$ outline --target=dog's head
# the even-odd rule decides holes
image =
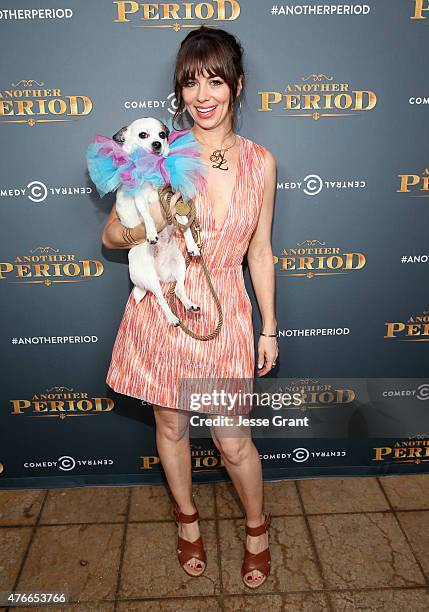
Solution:
[[[154,118],[148,117],[144,117],[134,121],[128,126],[123,127],[116,133],[112,137],[115,141],[123,145],[123,149],[129,154],[137,147],[143,148],[149,152],[165,156],[169,153],[168,137],[169,133],[168,127],[164,123]]]

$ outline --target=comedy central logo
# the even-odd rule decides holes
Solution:
[[[28,398],[10,399],[11,414],[43,417],[55,417],[62,419],[73,416],[87,416],[96,414],[100,414],[112,411],[114,407],[114,403],[111,398],[94,396],[83,391],[75,390],[71,387],[65,386],[53,386]]]
[[[353,178],[324,178],[317,174],[309,174],[303,178],[293,179],[293,178],[286,181],[277,181],[277,190],[294,191],[300,191],[308,196],[316,196],[324,190],[332,191],[360,189],[366,189],[367,183],[365,179]]]
[[[413,463],[417,464],[427,462],[429,461],[429,439],[404,439],[391,443],[391,446],[385,446],[373,447],[373,452],[372,461],[382,461],[394,463]]]
[[[25,197],[35,203],[41,203],[46,201],[51,196],[71,196],[75,197],[79,195],[87,195],[93,192],[92,186],[51,186],[39,180],[29,181],[26,186],[4,187],[0,185],[0,198]]]
[[[128,110],[142,110],[145,112],[151,112],[154,110],[158,111],[163,110],[167,110],[170,114],[174,115],[178,107],[177,100],[174,92],[170,92],[165,99],[152,99],[148,98],[134,99],[128,99],[123,102],[124,108]]]
[[[36,248],[27,255],[16,256],[13,261],[0,262],[0,281],[5,281],[14,284],[42,284],[49,287],[54,284],[58,284],[88,281],[103,274],[104,268],[101,261],[93,259],[80,259],[76,254],[64,253],[50,246]]]
[[[33,79],[29,80],[22,80],[17,83],[12,83],[10,87],[0,92],[0,122],[9,123],[22,123],[32,126],[43,123],[66,122],[89,114],[93,107],[92,101],[88,96],[63,94],[60,88],[46,88],[44,82]]]
[[[429,341],[429,309],[425,309],[422,314],[412,315],[406,321],[388,322],[385,323],[386,331],[384,338],[395,339],[406,342],[422,342]]]
[[[321,74],[312,74],[302,77],[299,83],[287,84],[283,90],[265,91],[259,91],[260,99],[260,106],[257,111],[266,112],[272,112],[275,116],[290,117],[301,117],[314,119],[352,116],[361,111],[371,111],[376,105],[377,99],[374,91],[354,89],[347,83],[333,83],[334,77]]]
[[[417,174],[402,174],[398,175],[400,182],[399,189],[397,189],[397,193],[404,193],[411,194],[412,197],[429,198],[429,168],[425,168],[421,175]]]
[[[202,21],[233,21],[238,19],[241,10],[239,1],[233,0],[213,0],[204,2],[146,3],[126,0],[128,1],[114,1],[115,16],[113,21],[117,23],[130,23],[133,27],[150,28],[170,28],[177,32],[183,27],[187,28],[200,27]],[[191,23],[196,20],[199,23]]]
[[[284,249],[280,256],[274,256],[274,264],[277,266],[278,272],[285,276],[301,277],[311,279],[317,276],[328,276],[342,274],[347,274],[362,269],[366,263],[366,259],[363,253],[359,252],[350,252],[344,251],[339,247],[327,247],[326,243],[315,240],[306,240],[301,243],[297,243],[297,247]]]

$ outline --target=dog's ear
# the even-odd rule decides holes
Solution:
[[[127,129],[127,126],[124,126],[116,133],[112,136],[113,140],[121,144],[124,143],[125,139],[125,138],[124,134]]]
[[[167,138],[167,140],[170,133],[170,131],[168,127],[162,122],[161,121],[161,125],[164,132],[165,131]]]

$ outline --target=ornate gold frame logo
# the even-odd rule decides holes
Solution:
[[[370,111],[376,106],[377,100],[376,94],[369,90],[350,90],[349,83],[333,83],[333,77],[322,74],[312,74],[301,77],[300,82],[287,84],[283,91],[258,91],[261,97],[261,102],[258,112],[269,112],[278,117],[292,117],[311,118],[316,121],[322,118],[332,118],[356,116],[359,111]],[[281,114],[272,113],[282,101],[285,112]]]

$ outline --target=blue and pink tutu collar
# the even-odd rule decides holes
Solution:
[[[113,139],[99,134],[95,136],[94,140],[88,147],[86,157],[89,174],[101,197],[116,190],[120,185],[127,195],[135,195],[145,183],[151,183],[154,188],[158,188],[166,184],[170,184],[173,191],[180,191],[185,201],[193,198],[197,192],[202,190],[206,184],[206,168],[201,159],[200,145],[190,129],[180,130],[173,130],[170,119],[163,122],[171,129],[168,137],[169,153],[165,156],[149,152],[141,148],[137,148],[129,154],[123,150],[122,146]]]

